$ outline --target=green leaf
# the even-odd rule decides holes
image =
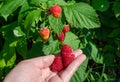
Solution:
[[[8,70],[9,72],[11,67],[12,68],[15,62],[16,58],[16,49],[15,51],[16,43],[17,43],[16,38],[13,33],[13,30],[16,26],[17,28],[18,23],[16,22],[11,22],[13,23],[4,26],[0,28],[0,32],[2,32],[4,40],[4,43],[1,51],[0,52],[0,70],[2,70],[2,71],[1,73],[0,71],[1,75],[0,73],[0,76],[4,76],[2,75],[1,74],[5,74],[6,71],[8,74]],[[5,71],[3,71],[4,70],[5,68]]]
[[[95,46],[96,45],[91,42],[89,42],[90,48],[90,54],[93,60],[97,63],[103,63],[103,58],[102,54],[99,53],[101,52],[99,52],[97,47]]]
[[[120,0],[116,0],[114,3],[113,8],[115,15],[118,20],[120,20]]]
[[[64,44],[67,44],[71,46],[74,50],[78,49],[80,41],[76,35],[71,32],[67,32],[69,33],[66,33],[66,35],[65,39]]]
[[[23,4],[25,0],[4,0],[3,3],[2,7],[0,9],[0,15],[3,16],[7,21],[7,17],[11,14],[19,7]]]
[[[32,47],[28,52],[26,57],[29,58],[31,58],[41,56],[43,55],[43,51],[42,50],[44,43],[39,41],[37,42],[36,43],[32,45]]]
[[[19,12],[18,19],[18,24],[20,25],[23,21],[24,17],[27,15],[30,10],[30,6],[27,1],[25,1],[21,8]]]
[[[16,38],[13,33],[13,29],[16,27],[18,27],[18,22],[13,22],[10,24],[6,25],[2,27],[1,28],[0,30],[3,34],[4,39],[5,37],[5,41],[6,45],[13,47],[16,45]]]
[[[107,52],[111,53],[115,53],[113,52],[117,49],[113,47],[115,46],[111,45],[105,45],[103,49],[104,53],[109,53]]]
[[[0,4],[0,9],[2,7],[3,3],[2,1]]]
[[[16,52],[14,47],[10,47],[7,55],[5,56],[7,56],[6,61],[6,66],[8,67],[12,67],[14,65],[16,58]]]
[[[95,76],[94,78],[93,74],[90,74],[90,79],[91,81],[95,81]]]
[[[114,30],[109,34],[109,37],[116,37],[120,35],[120,28],[118,28]]]
[[[86,37],[84,37],[80,39],[80,47],[81,49],[85,48],[88,43],[88,41]]]
[[[110,53],[108,52],[104,54],[104,63],[107,65],[113,65],[114,64],[114,60],[115,58],[113,53]]]
[[[2,52],[0,53],[0,70],[2,71],[0,72],[0,76],[4,76],[5,73],[8,73],[10,70],[14,65],[15,64],[15,60],[16,60],[16,51],[15,51],[15,47],[8,47],[8,45],[6,45],[6,47],[3,48]],[[7,46],[8,48],[6,48]],[[4,69],[4,70],[3,69]],[[5,71],[4,71],[5,70]],[[3,74],[3,75],[2,75]]]
[[[63,0],[55,0],[55,3],[59,5],[67,5],[67,3]]]
[[[106,11],[109,7],[109,1],[107,0],[92,0],[92,6],[97,10],[102,11],[100,12]]]
[[[16,27],[18,26],[18,22],[16,21],[14,22],[13,22],[7,25],[3,26],[0,28],[0,32],[4,32],[5,34],[9,34],[7,32],[12,30]]]
[[[38,4],[46,2],[49,0],[27,0],[31,3],[30,4],[40,5]]]
[[[13,66],[16,59],[16,53],[15,48],[17,41],[16,42],[16,37],[14,37],[13,30],[17,25],[17,22],[14,22],[8,25],[3,26],[0,30],[1,31],[3,32],[4,36],[3,36],[5,40],[4,43],[2,51],[0,53],[0,63],[3,65],[0,65],[4,68],[5,67],[11,68]]]
[[[100,23],[98,17],[98,16],[93,8],[89,5],[85,3],[84,3],[80,2],[82,3],[77,3],[73,5],[63,6],[64,13],[66,18],[68,22],[69,23],[77,27],[90,29],[91,28],[95,28],[100,27]]]
[[[62,23],[61,18],[56,18],[51,15],[50,14],[49,19],[50,26],[54,31],[55,33],[60,34],[60,32],[61,32],[63,28],[63,24]]]
[[[32,23],[39,20],[41,12],[41,9],[37,9],[39,10],[34,10],[29,13],[26,18],[24,23],[24,27],[26,34],[28,34],[31,26],[32,26]]]
[[[4,58],[0,58],[0,71],[2,69],[6,66],[5,59]],[[1,75],[0,74],[0,76],[1,76]]]
[[[103,77],[105,78],[105,81],[108,81],[108,77],[106,73],[103,73]]]
[[[26,37],[20,37],[22,38],[18,39],[16,47],[17,53],[23,57],[25,59],[27,54],[27,50],[28,52],[27,47],[27,42],[25,38]]]
[[[86,67],[87,69],[88,60],[86,59],[87,60],[83,62],[85,63],[82,63],[76,72],[71,79],[70,82],[82,82],[87,78]]]
[[[103,23],[105,28],[105,26],[112,28],[114,28],[119,27],[120,23],[119,22],[115,17],[113,19],[113,13],[112,15],[111,11],[107,12],[105,15],[103,14],[100,15],[101,23]],[[112,17],[112,21],[111,19]],[[108,16],[108,14],[109,14],[109,15]]]
[[[14,35],[17,37],[25,36],[25,33],[22,31],[20,26],[16,27],[13,31]]]
[[[61,6],[67,5],[67,3],[63,0],[48,0],[48,6],[50,7],[56,4],[60,5]]]
[[[8,41],[6,41],[4,45],[3,49],[0,53],[0,57],[1,55],[0,60],[0,65],[1,63],[0,68],[0,69],[3,68],[7,67],[10,68],[13,66],[16,59],[16,54],[15,47],[16,46],[11,44],[15,43],[17,41],[12,42]],[[11,46],[8,45],[13,45]]]
[[[96,38],[99,40],[106,40],[107,39],[109,34],[111,33],[111,29],[105,28],[104,27],[102,28],[96,29],[95,35],[96,33]],[[107,30],[107,31],[106,32],[106,30]]]
[[[116,50],[116,53],[117,57],[120,57],[120,50]]]
[[[43,47],[43,51],[45,55],[54,54],[54,53],[57,49],[59,45],[58,42],[59,41],[54,41],[50,42],[48,45],[44,45]]]

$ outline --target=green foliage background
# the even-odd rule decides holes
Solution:
[[[19,62],[25,59],[27,59],[40,56],[59,53],[60,47],[61,44],[68,44],[75,50],[78,49],[82,49],[85,54],[86,54],[87,58],[85,62],[80,66],[78,70],[74,75],[71,80],[71,82],[106,82],[114,82],[112,81],[119,82],[120,80],[120,59],[120,5],[120,0],[4,0],[0,1],[0,81],[2,81],[8,72]],[[43,42],[39,36],[38,32],[40,28],[44,27],[48,25],[51,31],[51,35],[50,38],[48,42]],[[61,43],[55,38],[55,33],[59,34],[62,30],[64,24],[69,24],[71,27],[71,31],[66,34],[65,41]],[[61,6],[63,10],[62,11],[62,16],[59,18],[54,18],[49,12],[49,8],[56,4],[57,4]]]

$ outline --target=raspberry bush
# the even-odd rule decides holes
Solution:
[[[64,44],[71,46],[73,50],[80,49],[82,49],[85,54],[86,54],[87,58],[87,60],[82,64],[74,75],[71,79],[71,82],[84,82],[82,81],[89,82],[94,81],[96,82],[101,81],[99,82],[114,81],[120,81],[120,59],[119,61],[120,55],[120,4],[120,0],[0,0],[0,81],[2,81],[8,72],[19,62],[25,59],[52,54],[56,54],[60,52],[60,47]],[[69,28],[64,28],[65,24],[69,26]],[[60,59],[59,56],[58,59]],[[59,61],[61,60],[56,60]]]

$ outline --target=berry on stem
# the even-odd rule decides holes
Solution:
[[[39,32],[39,34],[42,40],[44,41],[48,41],[48,40],[50,36],[50,31],[47,27],[45,28],[41,28]]]
[[[64,34],[65,33],[70,31],[70,29],[69,25],[64,25],[63,30]]]
[[[51,14],[56,18],[59,18],[61,15],[62,9],[59,5],[55,5],[51,7],[50,10]]]
[[[63,42],[65,38],[65,36],[64,32],[61,32],[58,36],[58,33],[56,36],[59,41],[59,42]]]

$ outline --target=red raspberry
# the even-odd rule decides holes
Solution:
[[[73,61],[75,57],[72,53],[72,49],[69,45],[65,44],[61,47],[61,52],[63,64],[64,68],[65,68]]]
[[[70,29],[69,25],[64,25],[63,30],[64,34],[65,33],[70,31]]]
[[[62,57],[63,65],[65,69],[75,58],[75,55],[73,54],[63,54]]]
[[[59,34],[56,35],[57,39],[61,42],[63,42],[65,38],[65,34],[62,32],[58,35]]]
[[[54,72],[58,72],[62,70],[63,68],[62,60],[61,56],[56,56],[51,66],[51,70]]]
[[[47,41],[49,39],[50,35],[50,30],[47,28],[41,28],[39,32],[39,34],[43,41]]]
[[[69,45],[65,44],[61,47],[61,56],[56,56],[51,66],[51,70],[54,72],[59,72],[64,69],[75,59],[75,55],[73,54],[72,53],[72,49]]]
[[[65,44],[63,46],[62,44],[61,51],[61,55],[64,55],[66,53],[71,54],[72,53],[72,49],[69,45]]]
[[[62,10],[62,8],[58,5],[54,5],[54,6],[50,8],[50,11],[53,16],[57,18],[59,18],[61,14]]]

